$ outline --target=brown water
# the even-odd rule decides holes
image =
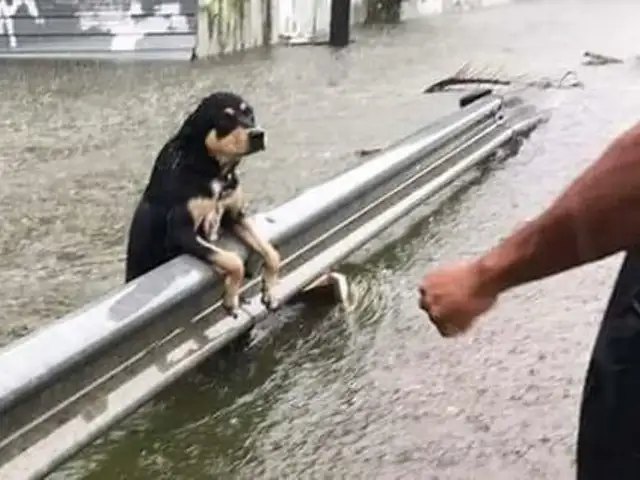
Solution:
[[[532,1],[460,15],[418,20],[388,31],[358,33],[358,43],[338,54],[319,48],[278,49],[269,54],[251,54],[238,63],[166,66],[3,65],[0,71],[0,113],[3,119],[0,160],[0,284],[0,333],[5,340],[61,315],[121,283],[124,235],[135,202],[145,182],[155,153],[197,97],[215,88],[232,88],[248,95],[270,133],[270,150],[243,173],[257,210],[278,204],[303,189],[361,161],[350,152],[378,146],[414,130],[452,100],[421,97],[422,87],[468,62],[512,75],[556,76],[575,68],[586,85],[584,90],[549,91],[540,102],[554,111],[551,121],[534,134],[517,156],[473,185],[433,216],[403,233],[406,223],[392,232],[403,237],[366,261],[360,254],[348,269],[358,298],[358,308],[350,314],[326,307],[295,307],[270,320],[257,344],[231,366],[208,376],[194,375],[186,378],[121,427],[58,471],[52,478],[131,479],[292,478],[571,479],[578,402],[585,365],[619,257],[512,291],[465,339],[441,340],[416,307],[415,284],[430,265],[480,252],[529,216],[535,215],[621,129],[636,121],[640,106],[639,71],[631,56],[638,52],[640,4],[631,1],[575,1]],[[599,68],[580,67],[580,54],[587,49],[628,58],[625,64]]]

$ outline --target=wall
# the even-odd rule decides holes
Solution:
[[[0,0],[0,56],[24,56],[89,57],[133,54],[137,56],[172,57],[189,58],[192,54],[195,43],[197,0]]]
[[[276,19],[278,41],[292,44],[327,41],[330,22],[330,12],[331,0],[280,0],[277,21]],[[351,24],[359,24],[364,21],[366,14],[366,3],[362,0],[351,0]]]
[[[327,40],[330,18],[330,0],[0,0],[0,57],[7,56],[103,57],[116,55],[120,57],[191,58],[194,53],[199,57],[215,56],[271,43],[303,43]],[[404,0],[403,7],[404,18],[482,7],[490,4],[505,3],[510,0]],[[366,13],[365,0],[352,0],[351,20],[353,24],[363,23]]]
[[[327,40],[330,21],[330,0],[280,0],[280,8],[276,22],[280,41],[293,44]],[[403,18],[410,18],[459,11],[464,11],[507,3],[512,0],[403,0]],[[351,19],[353,24],[361,24],[366,18],[366,0],[352,0]]]
[[[271,43],[275,40],[274,33],[271,28],[271,19],[275,4],[280,0],[200,0],[198,18],[198,31],[196,53],[198,57],[214,56],[243,50]]]

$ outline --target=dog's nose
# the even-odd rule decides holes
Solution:
[[[266,135],[265,131],[260,128],[255,127],[248,130],[248,147],[249,153],[252,153],[264,150],[266,150]]]

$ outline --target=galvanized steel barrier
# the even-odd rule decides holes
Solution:
[[[254,277],[244,286],[248,301],[237,318],[227,317],[220,307],[221,282],[209,267],[189,256],[181,256],[75,312],[0,350],[0,479],[28,479],[43,476],[155,396],[162,389],[229,342],[251,329],[267,313],[259,300],[256,272],[259,260],[229,235],[221,240],[244,256]],[[253,219],[280,250],[283,260],[282,278],[275,295],[282,304],[399,219],[510,142],[532,130],[545,117],[516,98],[507,101],[492,94],[417,131],[382,151],[360,166],[307,191],[288,202]]]

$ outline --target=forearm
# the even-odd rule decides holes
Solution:
[[[538,217],[527,223],[478,260],[478,264],[486,286],[499,292],[528,282],[546,277],[636,246],[640,246],[640,123],[617,138],[593,164],[577,178],[553,204]]]

